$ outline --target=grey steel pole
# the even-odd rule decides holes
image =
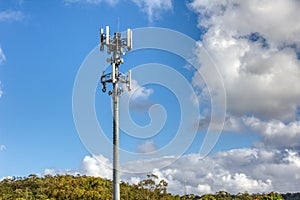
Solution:
[[[113,92],[112,96],[113,100],[113,200],[120,200],[120,180],[119,182],[120,177],[119,170],[119,122],[118,93],[118,79],[113,85]],[[116,74],[118,74],[118,66],[114,62],[113,66],[115,69]]]

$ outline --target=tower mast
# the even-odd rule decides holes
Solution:
[[[125,83],[130,92],[131,73],[129,69],[127,75],[122,74],[119,70],[119,66],[124,62],[121,56],[125,55],[125,52],[130,51],[132,47],[132,32],[129,28],[127,31],[127,38],[121,38],[121,33],[115,32],[113,37],[110,37],[109,32],[109,26],[106,26],[106,32],[104,35],[104,31],[101,27],[100,32],[100,51],[103,51],[105,45],[107,48],[107,53],[109,54],[113,53],[112,57],[106,60],[111,64],[112,68],[112,72],[105,74],[105,72],[102,72],[101,80],[102,86],[102,90],[105,94],[106,90],[106,83],[112,83],[112,90],[107,93],[112,96],[113,110],[113,200],[120,200],[120,180],[119,157],[119,97],[123,91],[123,89],[118,87],[118,83]]]

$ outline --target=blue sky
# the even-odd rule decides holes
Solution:
[[[159,23],[153,18],[153,22],[149,21],[147,13],[143,12],[135,3],[129,2],[115,6],[104,3],[97,5],[85,3],[71,4],[62,1],[40,2],[14,1],[9,3],[1,1],[2,12],[11,12],[12,16],[8,19],[4,19],[1,23],[1,46],[5,55],[6,59],[1,66],[1,80],[3,91],[1,102],[1,143],[5,144],[6,150],[1,153],[4,165],[1,164],[1,176],[14,175],[22,176],[30,173],[39,172],[46,168],[73,168],[79,165],[83,156],[88,153],[81,143],[74,125],[72,113],[72,96],[73,86],[77,71],[86,56],[99,42],[98,32],[100,27],[111,26],[112,31],[117,29],[118,19],[120,24],[119,30],[124,31],[129,27],[133,29],[138,27],[153,26],[161,26],[181,31],[186,30],[185,34],[198,39],[200,31],[194,25],[197,19],[195,14],[189,11],[185,4],[181,3],[172,10],[165,21],[163,12],[159,17]],[[166,59],[151,59],[150,57],[141,59],[139,55],[133,58],[139,63],[160,62],[167,63]],[[111,120],[108,116],[103,124],[108,124],[107,129],[110,133]],[[104,96],[108,104],[110,99],[99,90],[99,95]],[[14,160],[14,156],[19,157]]]
[[[273,5],[268,1],[259,4],[255,1],[246,1],[235,5],[233,1],[224,2],[196,0],[192,1],[82,0],[30,1],[24,0],[0,1],[0,177],[13,176],[25,176],[31,173],[43,174],[47,172],[55,173],[76,172],[111,178],[109,167],[111,162],[103,152],[108,150],[99,148],[100,155],[93,155],[81,140],[73,120],[72,105],[73,89],[77,74],[84,60],[99,43],[99,28],[110,25],[112,33],[118,29],[124,32],[127,28],[160,27],[180,32],[195,40],[202,48],[193,53],[200,71],[211,84],[209,88],[197,72],[188,65],[186,60],[164,51],[145,49],[129,53],[124,57],[125,63],[121,69],[124,73],[128,70],[143,64],[158,63],[169,66],[184,77],[196,92],[196,98],[201,105],[194,109],[200,112],[200,125],[195,125],[192,113],[189,117],[191,131],[196,130],[197,134],[191,146],[177,162],[165,168],[159,168],[159,163],[169,159],[155,155],[147,162],[154,172],[169,182],[171,191],[180,191],[186,181],[189,192],[199,194],[223,189],[234,192],[243,191],[257,192],[276,191],[295,191],[299,183],[300,160],[299,151],[300,124],[299,120],[300,92],[298,81],[300,81],[299,40],[297,36],[300,32],[297,25],[299,2],[290,0]],[[143,153],[157,150],[165,146],[174,137],[179,126],[181,113],[176,95],[168,88],[155,84],[140,85],[137,81],[135,85],[137,98],[130,103],[132,119],[138,124],[144,126],[151,122],[147,111],[151,105],[160,104],[164,107],[167,115],[165,126],[156,136],[143,139],[121,133],[121,148],[132,153]],[[207,89],[210,89],[219,106],[226,106],[225,124],[220,138],[207,158],[201,162],[199,152],[209,123],[211,101]],[[100,84],[95,96],[97,117],[107,137],[111,139],[111,123],[110,97],[102,93]],[[214,66],[207,60],[206,51],[210,55],[222,78],[228,103],[221,102],[221,89],[216,81],[216,74],[211,70]],[[124,174],[122,178],[131,182],[141,179],[140,175]],[[138,160],[124,167],[128,171],[142,161]],[[176,85],[176,80],[172,77],[165,77],[168,82]],[[147,79],[147,74],[136,78],[133,73],[133,80]],[[184,106],[194,106],[189,96]],[[178,84],[178,90],[187,91],[185,87]],[[162,115],[154,112],[154,117],[159,120]],[[282,171],[289,171],[286,179]],[[284,24],[279,31],[278,24]],[[270,172],[264,170],[268,165]],[[259,39],[252,39],[255,34]]]

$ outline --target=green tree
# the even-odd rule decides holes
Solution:
[[[201,196],[200,200],[216,200],[216,198],[211,194],[208,194]]]
[[[235,198],[237,200],[251,200],[254,198],[247,192],[243,192],[245,193],[238,193]]]
[[[262,200],[284,200],[282,196],[280,195],[282,194],[272,192],[268,194],[260,195],[256,196],[255,199]]]
[[[233,199],[229,193],[225,191],[220,191],[216,193],[215,196],[217,200],[229,200]]]

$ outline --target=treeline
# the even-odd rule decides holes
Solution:
[[[0,199],[27,200],[43,199],[56,200],[74,200],[79,199],[96,200],[100,199],[107,200],[112,199],[112,181],[97,177],[82,176],[62,175],[39,177],[36,175],[29,175],[28,177],[22,178],[9,178],[5,179],[0,182]],[[146,180],[141,181],[137,184],[132,185],[122,182],[120,187],[121,193],[121,199],[135,200],[150,199],[174,199],[172,195],[167,193],[167,183],[163,180],[156,182],[157,177],[154,175],[148,175]]]
[[[102,200],[112,199],[112,182],[109,180],[97,177],[84,176],[60,175],[53,176],[47,175],[43,177],[40,177],[36,175],[29,175],[28,177],[22,178],[9,178],[3,179],[0,183],[0,200],[12,199],[15,200],[33,200],[37,199],[60,200],[89,199],[87,200],[98,199],[104,199]],[[130,184],[123,182],[121,184],[121,199],[126,200],[156,200],[160,199],[165,200],[195,200],[199,199],[204,200],[217,200],[222,199],[229,200],[233,199],[238,200],[243,200],[260,199],[264,200],[270,199],[274,200],[286,198],[287,199],[300,199],[300,194],[289,194],[281,195],[277,193],[272,193],[260,195],[251,195],[247,193],[242,193],[234,195],[222,191],[215,194],[207,194],[202,196],[188,195],[181,196],[177,195],[173,195],[167,192],[168,183],[163,180],[159,181],[157,175],[152,174],[148,175],[146,179],[141,181],[137,184]]]

